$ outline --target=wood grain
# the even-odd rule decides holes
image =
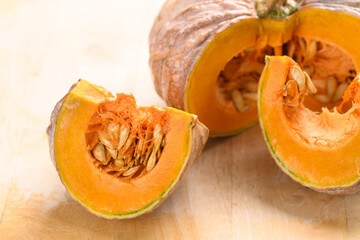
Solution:
[[[255,126],[244,133],[234,137],[209,140],[204,152],[185,180],[162,206],[150,214],[129,221],[115,221],[105,220],[92,215],[71,199],[60,182],[50,160],[45,130],[48,124],[51,111],[55,104],[78,78],[83,78],[117,92],[133,93],[141,105],[165,105],[153,89],[148,64],[148,35],[152,22],[160,8],[162,0],[153,1],[139,0],[130,1],[40,0],[1,0],[0,5],[0,159],[0,239],[299,239],[360,239],[360,195],[342,196],[331,196],[315,192],[297,184],[282,173],[271,158],[262,139],[259,126]]]

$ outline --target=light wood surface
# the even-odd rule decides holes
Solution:
[[[259,126],[255,126],[244,133],[234,137],[210,140],[201,157],[190,171],[188,176],[163,205],[152,213],[132,220],[122,221],[104,220],[89,213],[77,203],[73,201],[62,186],[49,157],[46,129],[52,109],[57,102],[77,79],[82,78],[103,86],[114,92],[133,93],[141,105],[165,105],[154,91],[148,66],[148,35],[152,22],[161,6],[162,0],[103,1],[75,0],[0,0],[0,229],[0,239],[360,239],[360,194],[348,196],[332,196],[318,193],[297,184],[281,172],[269,155],[262,138]]]

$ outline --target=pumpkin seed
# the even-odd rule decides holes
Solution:
[[[134,156],[132,157],[136,159],[136,158],[139,146],[138,142],[136,145],[135,143],[135,148],[134,148],[132,156]]]
[[[124,147],[123,146],[122,153],[125,153],[131,146],[135,141],[135,136],[132,134],[131,133],[129,137],[128,137]]]
[[[119,140],[117,148],[118,151],[122,148],[128,138],[130,129],[124,125],[123,124],[120,128],[120,133]]]
[[[125,165],[125,161],[121,159],[115,159],[114,162],[115,165],[119,167],[123,167]]]
[[[245,93],[241,95],[243,96],[243,98],[248,100],[256,102],[257,100],[257,93]]]
[[[162,136],[161,130],[161,128],[160,124],[158,124],[155,126],[154,133],[154,147],[147,164],[146,166],[146,170],[149,171],[155,166],[157,153],[160,147],[162,140],[163,134]]]
[[[151,155],[147,163],[146,167],[146,171],[148,172],[155,166],[156,160],[156,152],[155,154],[151,154]]]
[[[162,141],[163,134],[161,132],[161,128],[160,124],[158,124],[155,126],[154,133],[154,148],[156,152],[159,148]]]
[[[107,147],[106,146],[107,151],[113,159],[116,159],[117,157],[117,150],[115,149],[111,149]]]
[[[320,79],[312,79],[312,81],[314,85],[317,89],[325,89],[326,87],[326,83],[328,83],[324,80]]]
[[[145,155],[142,155],[140,158],[140,164],[144,164],[145,166],[144,162],[145,158]]]
[[[112,143],[110,139],[112,139],[111,138],[108,132],[109,131],[103,131],[99,132],[98,136],[101,143],[106,146],[106,148],[108,152],[111,156],[113,159],[117,158],[117,152]]]
[[[132,175],[138,171],[140,167],[141,166],[136,166],[132,167],[123,173],[121,174],[126,177]]]
[[[110,162],[111,158],[111,156],[109,152],[110,151],[106,151],[106,164],[104,165],[106,165]]]
[[[315,41],[311,41],[308,48],[306,49],[308,50],[307,53],[307,59],[311,59],[315,56],[317,49],[317,42]]]
[[[244,100],[241,93],[236,89],[232,90],[232,99],[234,104],[236,108],[239,112],[244,112],[245,110],[245,105]]]
[[[344,82],[345,83],[341,83],[336,89],[332,100],[334,101],[338,101],[338,100],[342,99],[343,96],[348,86],[348,84]]]
[[[303,72],[298,66],[294,65],[290,68],[290,74],[292,78],[296,81],[300,92],[301,91],[305,88],[305,76]]]
[[[143,151],[145,147],[145,138],[140,138],[138,142],[138,147],[137,152],[138,156],[139,154],[140,156]]]
[[[105,165],[108,163],[106,155],[106,153],[104,145],[100,143],[97,143],[93,149],[92,148],[92,152],[95,158],[99,161]]]
[[[286,96],[289,96],[293,98],[294,97],[298,94],[299,90],[298,92],[298,86],[295,80],[289,80],[288,82],[287,80],[286,87]]]
[[[302,53],[304,53],[305,55],[306,51],[306,43],[304,39],[303,38],[299,38],[299,43]]]
[[[332,76],[328,77],[328,78],[326,86],[327,84],[327,94],[330,100],[332,98],[337,86],[337,82],[335,78]]]
[[[151,142],[147,150],[146,155],[143,160],[143,164],[146,165],[147,165],[147,163],[151,153],[152,153],[154,144],[152,143]]]
[[[104,130],[99,132],[98,135],[100,142],[108,148],[111,149],[115,149],[111,141],[111,138],[108,132],[109,131]]]
[[[306,83],[311,93],[316,93],[317,91],[317,90],[312,81],[309,75],[304,71],[304,72],[306,79]]]
[[[148,148],[149,148],[151,144],[152,143],[148,141],[151,139],[152,133],[148,130],[147,129],[145,136],[145,140],[141,153],[141,155],[140,160],[142,164],[143,162]]]
[[[314,97],[316,100],[322,103],[329,103],[330,101],[330,99],[328,95],[326,94],[315,94]]]
[[[294,54],[295,50],[295,43],[292,41],[291,40],[288,44],[288,53],[287,55],[292,58]]]
[[[147,139],[148,137],[149,139],[149,133],[147,132],[144,134],[146,135],[142,137],[144,138],[140,138],[138,142],[138,146],[136,154],[136,159],[140,159],[141,157],[144,153],[146,149]]]
[[[120,128],[119,125],[114,122],[110,122],[107,127],[107,129],[113,139],[117,142],[119,137],[119,132]]]
[[[129,169],[129,167],[124,167],[126,166],[120,168],[116,171],[120,172],[125,171]]]
[[[133,160],[129,162],[128,165],[130,167],[132,167],[134,165],[135,161]]]
[[[257,92],[258,86],[259,85],[255,82],[251,81],[247,82],[246,82],[244,86],[245,89],[249,92]]]

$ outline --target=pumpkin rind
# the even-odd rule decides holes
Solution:
[[[50,154],[52,160],[59,175],[62,182],[73,198],[84,206],[89,211],[99,216],[111,219],[123,219],[132,218],[151,211],[157,207],[167,198],[177,185],[186,175],[188,171],[199,156],[206,142],[208,134],[207,128],[196,119],[196,116],[188,114],[172,108],[166,108],[170,115],[174,115],[178,119],[184,118],[180,121],[189,121],[185,119],[191,120],[184,136],[187,136],[187,146],[180,172],[171,180],[171,182],[162,193],[148,204],[140,209],[136,209],[129,212],[121,213],[112,213],[104,211],[99,211],[100,208],[96,209],[92,206],[88,206],[92,199],[86,199],[87,202],[80,196],[78,192],[70,187],[68,175],[70,173],[63,173],[59,167],[60,155],[56,152],[57,132],[66,131],[62,122],[59,128],[59,117],[62,113],[62,109],[69,107],[64,105],[67,99],[72,99],[75,90],[80,98],[86,98],[87,93],[91,97],[92,93],[99,96],[94,96],[93,103],[94,105],[106,99],[113,98],[111,93],[100,87],[91,84],[83,80],[78,80],[80,81],[72,86],[68,94],[57,103],[51,116],[51,123],[47,130],[49,140]],[[71,110],[74,114],[79,108],[75,103],[75,107]],[[114,183],[120,180],[112,176]],[[104,186],[104,191],[107,191],[106,186]],[[92,196],[95,198],[99,198],[99,196]],[[72,160],[76,160],[75,155]],[[98,173],[102,175],[106,173]],[[119,202],[115,204],[122,204]],[[82,91],[84,95],[81,95]]]
[[[186,96],[189,91],[189,82],[194,69],[201,60],[204,51],[213,47],[211,43],[218,35],[236,24],[251,19],[259,19],[256,14],[255,1],[245,0],[247,1],[212,1],[167,1],[164,5],[155,21],[149,37],[150,57],[149,62],[152,73],[154,84],[157,92],[169,105],[198,115],[200,119],[209,127],[211,136],[221,136],[234,134],[239,132],[256,123],[256,120],[250,121],[244,125],[230,130],[222,131],[214,131],[212,127],[197,112],[189,107],[186,101],[189,96]],[[321,1],[307,0],[298,3],[299,8],[296,14],[308,9],[316,9],[337,12],[354,16],[360,19],[359,3],[351,1]]]

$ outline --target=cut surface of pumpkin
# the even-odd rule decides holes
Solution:
[[[119,94],[115,97],[109,92],[101,87],[92,84],[84,80],[79,80],[56,106],[52,114],[51,121],[48,131],[51,157],[63,183],[72,196],[90,211],[100,216],[108,218],[132,218],[152,210],[163,201],[186,174],[188,170],[200,154],[208,136],[208,129],[198,121],[196,116],[171,108],[145,107],[138,107],[133,95]]]
[[[237,133],[257,123],[257,89],[258,81],[264,66],[264,55],[290,56],[300,65],[313,80],[317,93],[307,96],[304,103],[310,110],[319,111],[324,106],[331,108],[342,102],[340,96],[359,70],[360,58],[359,35],[350,33],[360,31],[360,9],[334,1],[302,1],[292,15],[287,15],[280,19],[276,15],[276,20],[272,19],[273,15],[264,15],[258,16],[255,1],[230,1],[223,2],[215,1],[196,2],[168,1],[163,7],[154,24],[150,37],[150,64],[153,74],[154,83],[158,93],[170,105],[198,115],[200,120],[209,128],[211,136],[223,136]],[[261,2],[290,2],[288,1],[257,1]]]
[[[342,194],[353,193],[359,190],[360,168],[360,124],[360,79],[358,74],[345,89],[341,89],[342,93],[338,105],[331,107],[324,105],[320,111],[313,111],[305,105],[306,98],[317,93],[317,89],[311,78],[291,58],[284,56],[282,57],[267,57],[266,65],[260,79],[258,94],[258,103],[260,124],[263,131],[264,138],[273,157],[282,170],[296,181],[315,190],[333,194]],[[338,91],[343,86],[339,84],[334,91]]]

